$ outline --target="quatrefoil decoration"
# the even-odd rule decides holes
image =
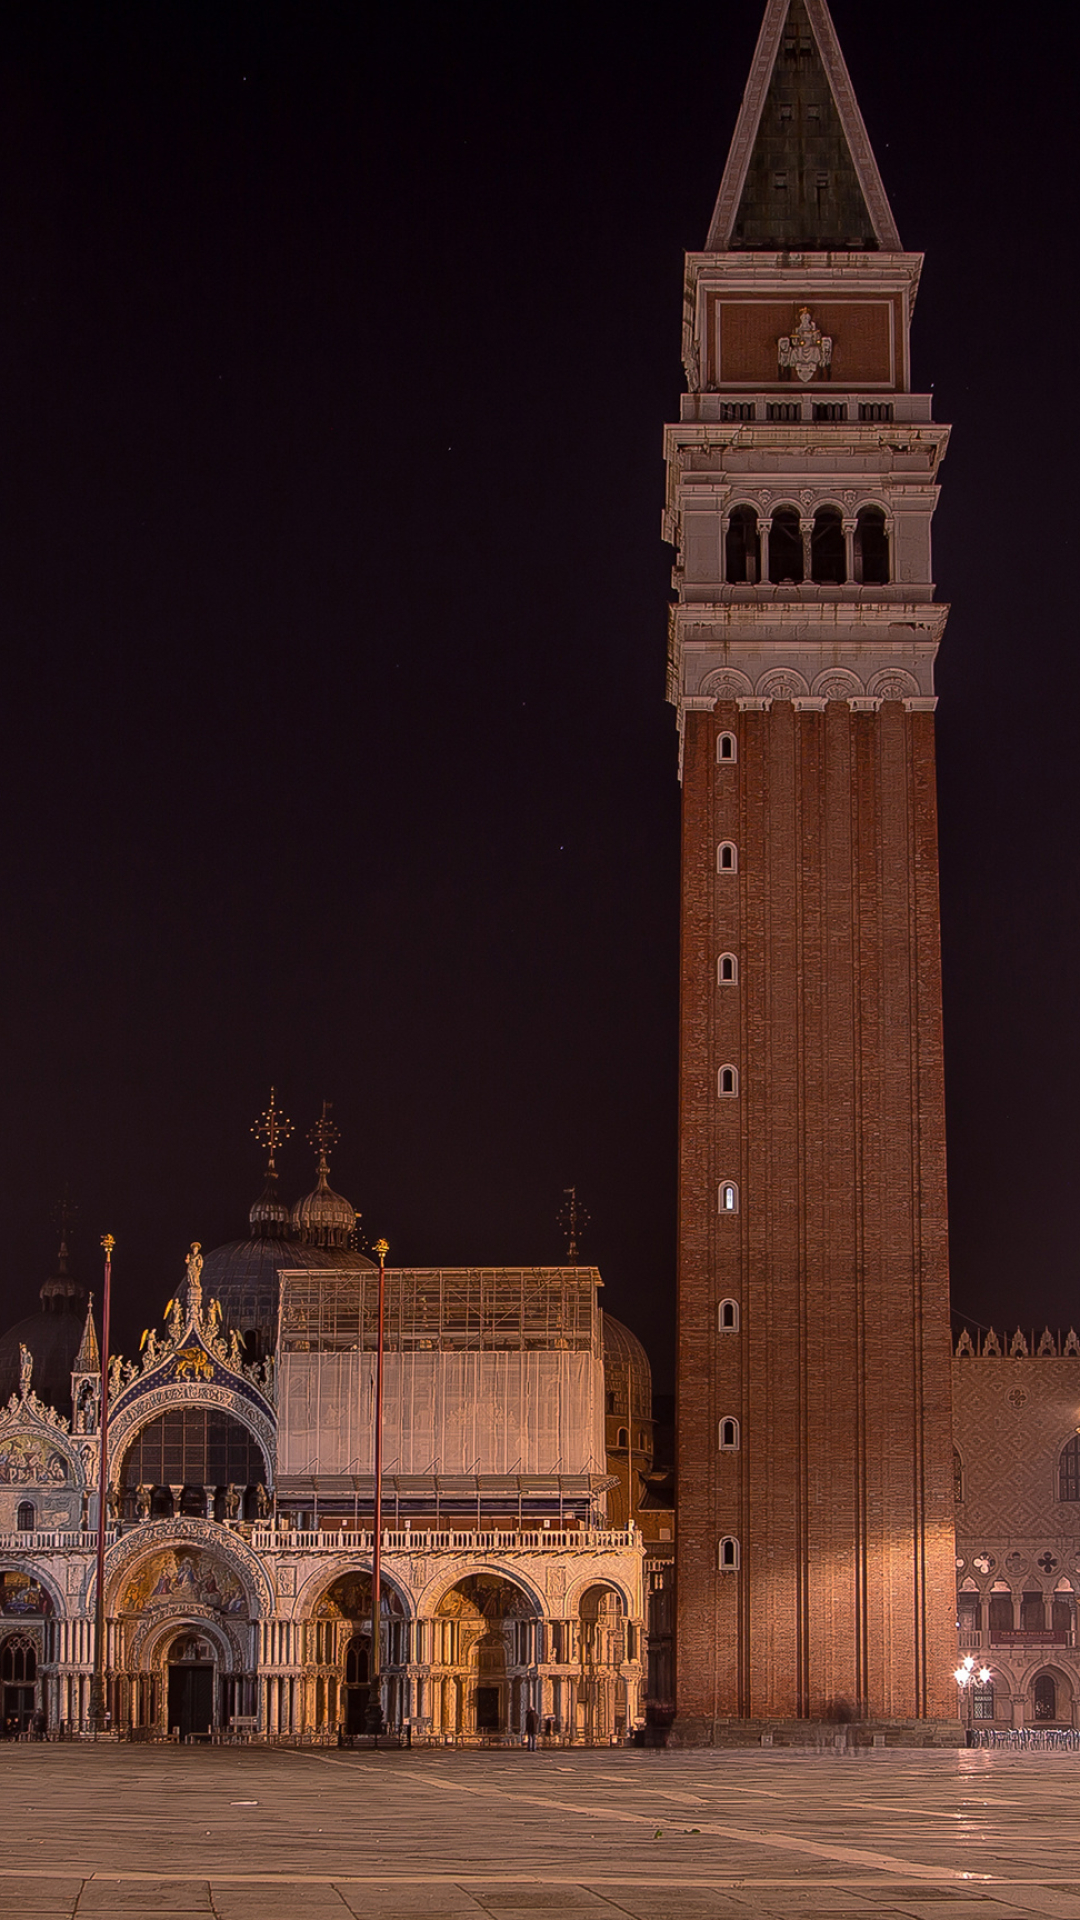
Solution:
[[[1056,1569],[1058,1562],[1054,1556],[1048,1551],[1038,1558],[1037,1564],[1048,1577]]]

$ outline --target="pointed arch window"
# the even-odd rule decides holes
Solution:
[[[718,1071],[717,1093],[719,1098],[733,1098],[738,1096],[739,1090],[739,1076],[737,1068],[731,1065],[724,1065]]]
[[[733,1536],[724,1536],[719,1540],[718,1553],[718,1567],[721,1572],[738,1571],[740,1566],[740,1547],[738,1539]]]
[[[740,1324],[740,1311],[738,1302],[731,1298],[726,1298],[719,1303],[718,1310],[718,1329],[721,1333],[738,1331]]]
[[[722,1215],[732,1215],[739,1213],[739,1190],[737,1184],[732,1181],[725,1181],[720,1184],[719,1191],[719,1210]]]
[[[722,1419],[719,1424],[719,1447],[721,1451],[737,1451],[740,1447],[740,1429],[738,1419],[729,1416]]]
[[[725,569],[727,582],[734,584],[756,584],[760,578],[760,542],[757,511],[750,505],[739,505],[732,509],[728,523],[725,548]]]
[[[804,577],[803,544],[798,512],[792,507],[780,507],[773,513],[769,538],[769,579],[772,584],[802,585]]]
[[[1059,1455],[1058,1468],[1058,1499],[1062,1502],[1080,1502],[1080,1435],[1074,1435],[1066,1444]]]
[[[717,979],[719,985],[737,984],[739,977],[739,969],[737,956],[729,952],[719,956],[717,967]]]
[[[723,873],[734,872],[738,871],[738,853],[736,845],[731,842],[722,842],[717,849],[717,871]]]

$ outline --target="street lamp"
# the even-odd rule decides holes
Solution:
[[[969,1739],[973,1721],[973,1689],[975,1685],[985,1686],[990,1682],[992,1675],[991,1669],[985,1665],[977,1668],[973,1656],[967,1655],[955,1670],[953,1676],[960,1690],[961,1702],[966,1696],[967,1708],[967,1726]],[[963,1707],[960,1718],[964,1719]]]

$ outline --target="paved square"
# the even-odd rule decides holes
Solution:
[[[620,1750],[576,1753],[364,1753],[220,1748],[55,1746],[0,1745],[0,1913],[68,1920],[90,1916],[212,1915],[218,1920],[435,1919],[526,1920],[529,1915],[578,1914],[582,1920],[834,1920],[942,1920],[961,1912],[989,1920],[1038,1915],[1080,1920],[1080,1756],[1060,1754],[920,1753],[653,1753]]]

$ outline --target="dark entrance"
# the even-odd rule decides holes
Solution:
[[[2,1685],[3,1734],[8,1737],[29,1731],[35,1707],[36,1651],[31,1642],[19,1636],[12,1636],[4,1641],[0,1657],[0,1678]]]
[[[359,1735],[365,1731],[370,1679],[370,1640],[366,1637],[355,1636],[348,1646],[346,1657],[344,1696],[344,1730],[347,1736]]]
[[[182,1741],[192,1737],[208,1738],[214,1722],[214,1666],[210,1660],[182,1658],[170,1660],[168,1672],[168,1727],[170,1732],[178,1732]],[[191,1650],[181,1641],[177,1650],[182,1655]]]
[[[481,1732],[492,1732],[500,1730],[500,1690],[498,1686],[478,1685],[476,1691],[476,1718],[477,1730]]]

